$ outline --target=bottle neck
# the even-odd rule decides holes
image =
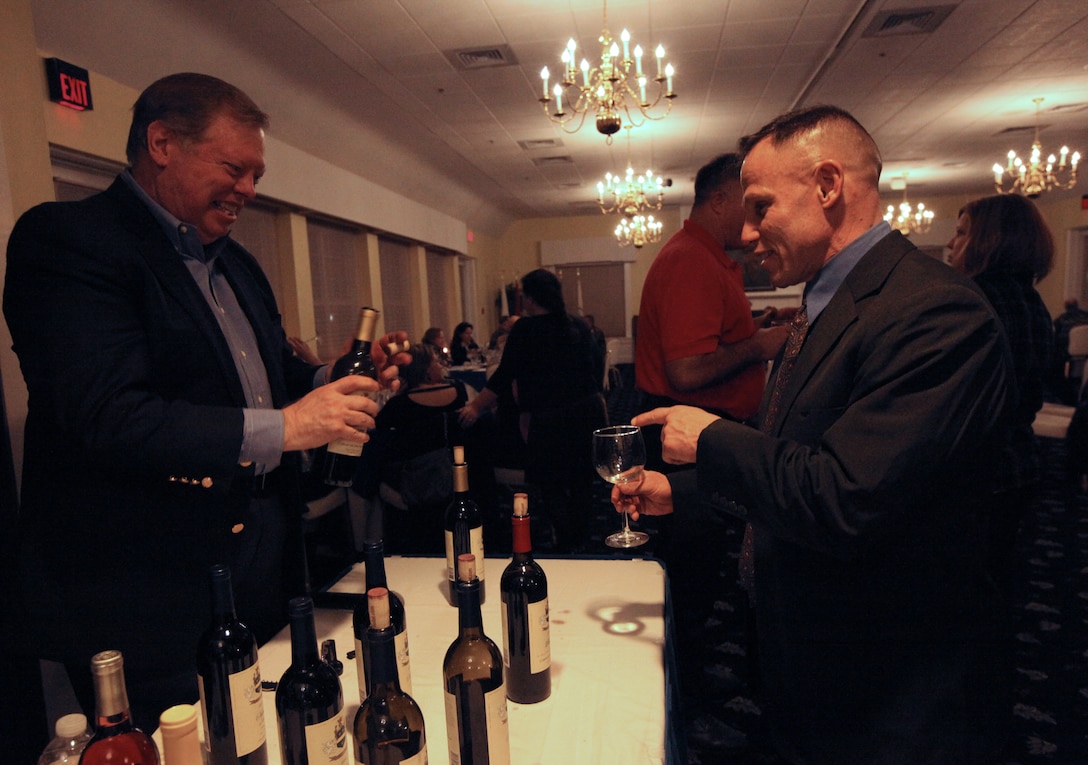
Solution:
[[[461,636],[482,634],[482,621],[480,597],[480,586],[478,578],[470,582],[460,582],[456,583],[458,597],[459,629]]]
[[[214,625],[222,625],[236,620],[236,614],[231,579],[227,577],[213,577],[211,585],[212,605],[212,619]]]
[[[453,464],[453,488],[455,493],[459,498],[469,493],[468,467],[467,464]]]
[[[122,667],[119,666],[105,673],[95,675],[96,719],[96,728],[100,733],[104,729],[132,728],[127,691]]]
[[[377,544],[367,543],[364,548],[365,578],[365,586],[367,591],[377,587],[387,587],[387,580],[384,563],[384,549],[383,544]]]
[[[312,612],[304,614],[291,614],[290,629],[292,657],[292,667],[300,668],[312,665],[320,661],[317,643],[316,630]]]
[[[400,692],[400,686],[394,639],[395,635],[394,628],[391,626],[383,629],[368,629],[366,637],[370,651],[371,660],[370,671],[370,678],[375,690],[380,685],[385,685]]]
[[[513,543],[512,550],[514,554],[514,559],[521,562],[532,558],[532,549],[530,529],[530,520],[529,516],[514,516],[512,519],[512,535]]]

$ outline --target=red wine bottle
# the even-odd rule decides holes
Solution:
[[[330,374],[330,381],[350,375],[362,375],[378,380],[378,372],[371,357],[371,347],[374,337],[376,323],[379,312],[375,309],[368,307],[363,307],[360,312],[359,322],[350,351],[335,362]],[[324,482],[329,485],[343,487],[351,487],[363,448],[363,443],[347,440],[335,440],[326,447],[324,461]]]
[[[371,657],[370,674],[371,688],[368,696],[362,703],[354,719],[353,732],[356,744],[356,762],[362,765],[427,765],[427,749],[424,719],[418,704],[400,685],[395,642],[395,629],[391,620],[391,595],[385,587],[376,587],[368,590],[369,626],[364,637]]]
[[[159,765],[160,761],[158,750],[152,738],[134,725],[131,717],[124,675],[122,654],[115,650],[107,650],[94,655],[91,661],[91,671],[94,683],[96,703],[96,724],[94,734],[80,757],[80,765]]]
[[[482,512],[472,497],[469,490],[468,467],[464,460],[464,446],[454,446],[453,484],[454,496],[445,513],[445,548],[447,565],[448,597],[450,604],[456,607],[458,596],[456,562],[461,554],[471,554],[476,557],[476,576],[479,581],[479,599],[482,604],[486,599],[486,592]]]
[[[483,631],[480,603],[480,585],[475,573],[475,557],[469,553],[458,557],[458,592],[459,634],[448,649],[443,662],[443,679],[446,725],[450,762],[462,765],[509,765],[510,748],[502,656],[497,646]]]
[[[275,700],[283,765],[342,765],[347,759],[349,745],[341,684],[335,670],[321,659],[317,643],[312,600],[308,597],[296,597],[289,602],[292,663],[283,674],[276,689]]]
[[[513,542],[513,559],[501,576],[501,614],[507,697],[512,701],[528,704],[542,701],[550,696],[551,686],[550,669],[551,665],[548,590],[545,572],[533,558],[531,542],[527,494],[517,493],[514,497],[512,522]]]
[[[266,728],[257,643],[253,633],[236,617],[230,571],[226,565],[218,564],[210,568],[211,623],[200,639],[197,648],[198,683],[204,729],[204,744],[209,765],[268,765]]]
[[[388,591],[388,607],[393,627],[400,687],[407,694],[411,694],[411,677],[405,607],[400,594]],[[360,701],[365,700],[370,692],[372,681],[371,675],[372,659],[366,638],[367,630],[371,623],[368,603],[364,601],[355,606],[353,620]],[[384,561],[384,549],[382,541],[365,541],[363,547],[366,587],[367,593],[376,588],[388,589]]]

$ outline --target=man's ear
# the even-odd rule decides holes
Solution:
[[[839,162],[832,160],[824,160],[816,167],[815,174],[820,203],[826,209],[836,204],[842,194],[844,175],[842,166]]]
[[[168,164],[171,152],[176,150],[177,145],[173,131],[159,119],[150,123],[147,129],[147,136],[148,155],[157,166],[161,168]]]

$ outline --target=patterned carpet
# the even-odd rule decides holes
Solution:
[[[1014,704],[1009,713],[1010,748],[1005,765],[1085,765],[1088,761],[1088,495],[1077,496],[1074,507],[1067,509],[1062,477],[1065,460],[1065,442],[1046,438],[1043,443],[1048,469],[1040,499],[1022,527],[1017,549],[1017,572],[1012,619],[1015,662]],[[783,763],[762,744],[759,702],[745,691],[745,639],[742,610],[744,596],[735,581],[742,528],[738,525],[730,538],[727,562],[720,573],[721,596],[706,627],[706,638],[714,648],[703,670],[708,684],[715,690],[712,703],[704,700],[687,712],[686,737],[688,763],[695,765],[734,763],[741,765],[779,765]],[[609,392],[609,410],[613,423],[629,421],[633,405],[633,375],[630,368],[621,368],[622,383]],[[594,545],[618,525],[602,486],[601,511],[595,520]],[[653,542],[637,554],[654,555]]]

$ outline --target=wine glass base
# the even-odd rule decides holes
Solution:
[[[610,547],[624,549],[640,546],[649,541],[649,536],[647,533],[627,530],[615,533],[606,537],[605,544]]]

